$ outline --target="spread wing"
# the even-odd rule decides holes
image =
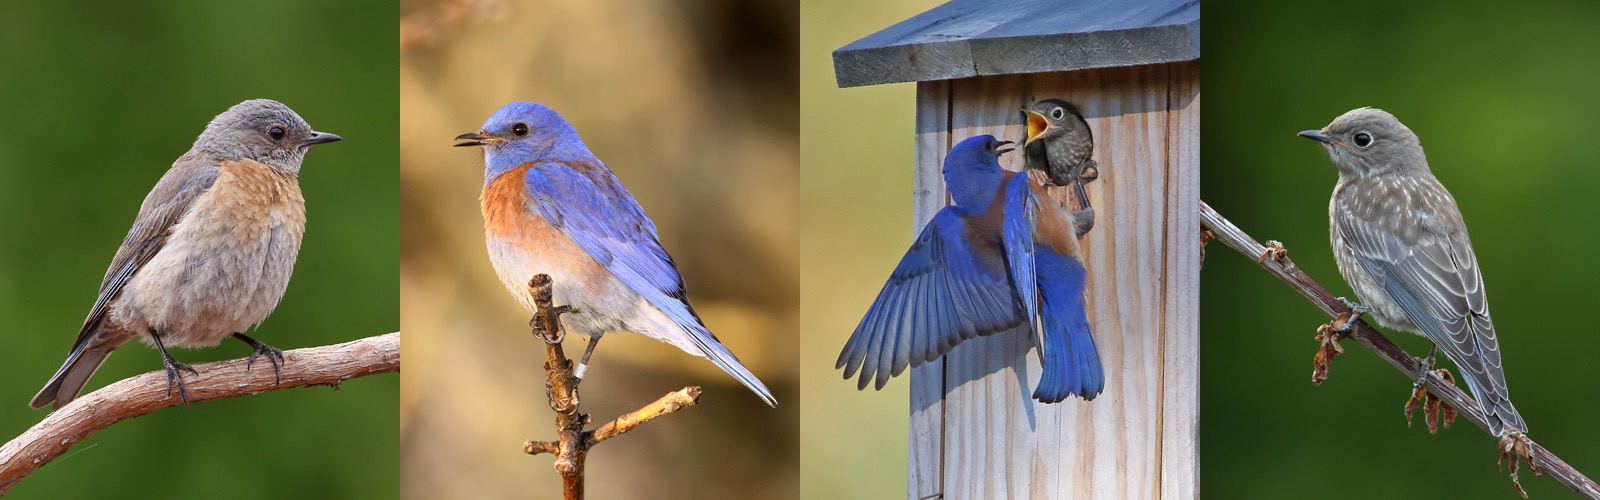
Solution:
[[[875,379],[875,388],[881,389],[890,377],[902,373],[907,366],[916,366],[943,355],[965,339],[1011,329],[1028,323],[1027,315],[1015,297],[1000,250],[993,242],[975,241],[967,220],[959,216],[955,207],[945,207],[934,216],[904,256],[841,352],[835,367],[845,369],[844,378],[849,379],[860,369],[859,389]]]
[[[211,188],[220,172],[216,164],[186,155],[178,159],[146,197],[130,231],[119,248],[103,280],[97,299],[84,323],[74,347],[85,341],[104,319],[109,302],[114,299],[137,271],[163,248],[173,226],[181,220],[196,198]]]
[[[1414,325],[1457,365],[1465,376],[1476,398],[1494,420],[1498,420],[1513,428],[1525,431],[1525,426],[1510,403],[1494,328],[1487,305],[1482,279],[1470,242],[1464,230],[1450,231],[1439,219],[1460,221],[1460,215],[1446,193],[1440,197],[1437,193],[1416,193],[1405,198],[1418,200],[1431,197],[1448,202],[1448,206],[1434,208],[1451,213],[1426,213],[1432,223],[1415,224],[1416,217],[1404,217],[1397,211],[1427,212],[1427,207],[1415,207],[1392,200],[1384,201],[1377,207],[1349,207],[1335,211],[1336,230],[1363,270],[1385,289]]]

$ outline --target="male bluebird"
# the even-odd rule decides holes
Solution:
[[[589,353],[605,332],[633,331],[673,345],[690,354],[707,358],[774,407],[777,403],[767,388],[706,328],[688,301],[685,286],[672,259],[661,245],[653,222],[610,170],[590,152],[572,125],[543,103],[513,102],[493,113],[480,131],[457,136],[458,146],[483,146],[487,170],[481,198],[489,256],[503,284],[528,310],[537,310],[526,285],[534,275],[542,273],[553,277],[553,302],[572,306],[574,311],[561,317],[564,328],[590,338]]]
[[[836,365],[848,379],[861,370],[857,388],[865,388],[871,380],[880,390],[890,377],[945,354],[966,339],[1021,328],[1032,332],[1034,317],[1042,318],[1041,359],[1044,372],[1033,396],[1046,404],[1060,401],[1073,394],[1090,400],[1103,389],[1104,380],[1083,304],[1085,270],[1078,261],[1077,222],[1065,205],[1052,199],[1026,175],[1001,169],[997,160],[1009,143],[986,135],[966,139],[949,150],[942,170],[954,204],[938,211],[903,258],[841,352]]]
[[[1319,141],[1340,171],[1329,207],[1331,245],[1341,274],[1365,305],[1351,304],[1357,312],[1370,314],[1383,326],[1424,336],[1435,344],[1428,358],[1431,365],[1434,349],[1441,349],[1462,370],[1472,394],[1483,408],[1496,437],[1510,430],[1525,432],[1528,428],[1510,401],[1494,327],[1488,309],[1483,282],[1463,219],[1452,196],[1431,172],[1417,136],[1387,111],[1361,107],[1337,118],[1324,129],[1303,131],[1297,135]]]
[[[52,403],[57,409],[73,400],[91,376],[115,348],[137,337],[159,349],[168,378],[168,392],[175,384],[183,401],[187,402],[180,370],[199,373],[168,355],[166,346],[211,347],[230,335],[252,346],[251,362],[264,355],[278,375],[283,352],[241,333],[266,318],[277,305],[288,284],[304,232],[305,208],[297,178],[304,155],[312,145],[341,140],[337,135],[317,132],[289,108],[273,100],[259,99],[241,102],[212,119],[190,150],[180,157],[147,195],[133,225],[104,276],[99,294],[64,365],[29,404],[36,409]]]

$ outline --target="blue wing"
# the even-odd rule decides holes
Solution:
[[[1035,245],[1033,228],[1037,220],[1038,206],[1031,194],[1028,177],[1024,172],[1012,175],[1006,186],[1003,225],[1003,243],[1015,293],[1024,305],[1030,334],[1035,330],[1032,322],[1038,315],[1038,289],[1035,276]]]
[[[1086,271],[1079,260],[1056,252],[1048,247],[1041,246],[1036,249],[1035,260],[1042,302],[1043,341],[1041,345],[1043,361],[1043,372],[1033,397],[1045,403],[1056,403],[1074,394],[1091,401],[1104,389],[1104,379],[1102,367],[1086,313],[1084,296]]]
[[[851,378],[860,370],[859,389],[875,379],[875,388],[881,389],[890,377],[902,373],[907,366],[917,366],[943,355],[965,339],[1011,329],[1027,322],[1025,312],[1015,298],[997,242],[970,241],[971,229],[954,207],[946,207],[937,213],[904,256],[841,352],[835,368],[845,368],[844,378]]]
[[[541,163],[528,170],[526,176],[529,197],[542,217],[559,230],[624,283],[681,326],[707,358],[774,407],[777,403],[770,392],[703,324],[687,300],[685,287],[672,259],[661,245],[654,225],[634,198],[610,171],[599,165],[576,166],[559,163]]]

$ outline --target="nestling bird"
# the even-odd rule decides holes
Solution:
[[[1102,391],[1105,380],[1084,307],[1084,269],[1079,260],[1077,222],[1069,208],[1047,196],[1028,176],[1003,170],[997,160],[1011,142],[980,135],[960,142],[946,156],[943,172],[953,204],[940,210],[926,226],[901,261],[843,349],[836,363],[848,380],[860,371],[858,389],[871,384],[880,390],[892,376],[946,354],[963,340],[1016,329],[1033,331],[1034,317],[1042,319],[1041,356],[1043,372],[1033,397],[1050,404],[1074,395],[1090,400]]]
[[[1340,273],[1362,301],[1351,308],[1376,318],[1382,326],[1423,336],[1435,344],[1424,364],[1431,365],[1434,350],[1440,350],[1460,368],[1476,401],[1484,408],[1492,432],[1499,437],[1510,431],[1526,432],[1527,426],[1510,401],[1496,334],[1487,303],[1484,284],[1464,221],[1453,197],[1432,174],[1417,136],[1390,113],[1374,108],[1359,108],[1343,114],[1322,130],[1306,130],[1297,135],[1319,141],[1340,172],[1329,206],[1331,243]]]
[[[707,329],[688,301],[685,286],[671,257],[660,244],[655,225],[619,180],[586,146],[573,126],[551,108],[531,101],[506,104],[486,120],[481,131],[459,135],[457,146],[481,146],[486,156],[485,183],[481,197],[489,256],[503,284],[530,311],[537,311],[526,285],[534,275],[545,273],[553,279],[553,303],[574,307],[574,311],[561,317],[563,328],[590,338],[583,364],[603,334],[614,331],[635,332],[673,345],[690,354],[707,358],[774,407],[777,403],[767,388]]]
[[[1079,201],[1080,213],[1078,219],[1081,225],[1080,234],[1088,232],[1093,227],[1094,213],[1083,185],[1097,179],[1099,174],[1097,164],[1093,159],[1093,135],[1085,119],[1074,105],[1059,99],[1044,99],[1020,110],[1027,130],[1023,144],[1025,156],[1025,169],[1043,171],[1047,186],[1072,186]]]
[[[36,409],[51,403],[58,409],[75,398],[92,374],[117,347],[137,337],[159,350],[168,378],[168,394],[175,385],[183,401],[188,402],[180,371],[198,372],[168,355],[167,346],[198,347],[214,346],[230,335],[252,346],[251,362],[263,356],[272,364],[276,378],[284,357],[281,351],[245,335],[244,331],[265,319],[277,305],[289,281],[306,226],[304,202],[297,180],[304,156],[311,146],[340,140],[340,136],[315,131],[289,107],[272,100],[258,99],[239,103],[211,120],[189,151],[178,158],[145,199],[131,229],[105,274],[98,296],[64,365],[29,404]]]

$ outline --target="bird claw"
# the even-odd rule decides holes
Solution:
[[[1097,164],[1094,160],[1089,160],[1081,172],[1079,178],[1079,182],[1085,184],[1092,182],[1098,179],[1099,175]]]
[[[235,333],[234,336],[247,343],[252,347],[252,353],[247,359],[247,371],[251,369],[254,361],[259,357],[265,356],[272,365],[274,372],[275,384],[281,384],[281,366],[284,362],[285,358],[282,350],[271,346],[239,333]]]
[[[1498,445],[1500,457],[1496,465],[1503,466],[1505,461],[1509,458],[1509,466],[1510,476],[1517,492],[1524,498],[1529,498],[1526,492],[1521,486],[1517,473],[1519,460],[1525,462],[1530,470],[1536,475],[1542,475],[1542,471],[1536,465],[1532,456],[1532,442],[1521,432],[1514,430],[1510,430],[1501,437]]]
[[[182,401],[187,408],[188,402],[186,391],[181,376],[181,371],[187,371],[198,377],[198,372],[189,365],[175,360],[168,356],[163,352],[163,362],[167,377],[167,395],[169,398],[175,385]]]
[[[1287,249],[1281,242],[1274,240],[1269,240],[1264,244],[1265,248],[1262,254],[1258,256],[1257,263],[1262,265],[1269,257],[1275,261],[1281,261],[1287,257]]]
[[[1412,422],[1413,410],[1419,406],[1424,408],[1424,421],[1427,425],[1430,434],[1436,434],[1441,420],[1445,428],[1449,428],[1457,415],[1457,411],[1454,407],[1447,405],[1442,405],[1442,400],[1437,396],[1427,391],[1424,383],[1426,376],[1415,383],[1412,394],[1406,403],[1404,410],[1409,428]],[[1454,384],[1453,377],[1447,369],[1432,370],[1448,383]]]
[[[578,409],[578,400],[576,388],[566,397],[555,397],[551,382],[547,380],[545,386],[547,396],[551,409],[559,413],[569,413]]]

